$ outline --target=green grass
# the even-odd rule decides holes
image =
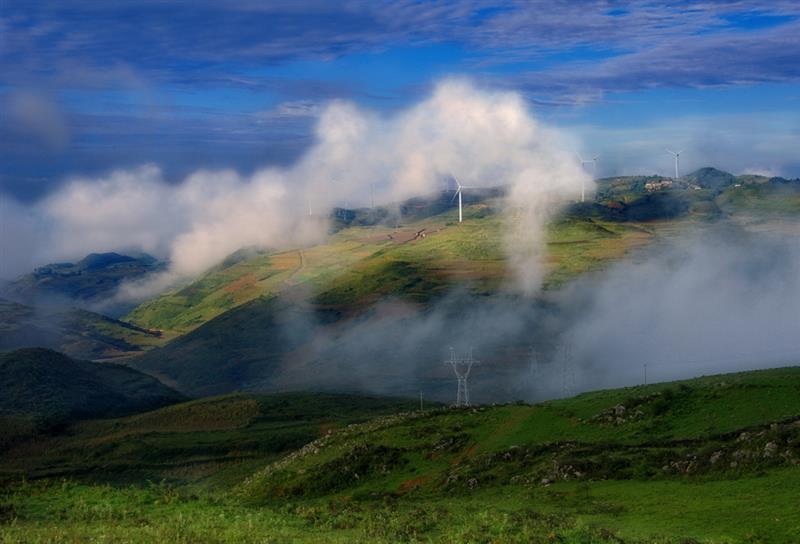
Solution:
[[[189,402],[126,418],[85,422],[0,456],[6,476],[13,475],[0,489],[0,539],[4,542],[389,542],[744,543],[793,543],[800,534],[800,511],[795,503],[800,484],[800,369],[792,367],[596,392],[533,406],[518,404],[460,410],[435,408],[425,412],[409,412],[411,401],[338,395],[237,395]]]
[[[284,453],[302,446],[329,431],[379,415],[413,408],[417,403],[409,400],[338,394],[287,393],[272,395],[234,395],[186,402],[142,414],[120,418],[76,422],[60,430],[28,440],[17,440],[15,446],[0,452],[0,481],[9,481],[19,477],[38,478],[70,477],[119,483],[166,480],[175,485],[203,487],[229,485]]]
[[[464,411],[440,410],[401,417],[381,418],[319,441],[303,454],[270,467],[250,478],[243,488],[243,495],[253,500],[268,500],[272,497],[296,496],[395,494],[414,489],[428,494],[464,492],[470,481],[489,482],[491,486],[565,479],[657,479],[689,476],[725,478],[800,461],[800,426],[788,422],[765,428],[770,423],[800,417],[800,368],[787,368],[586,394],[570,399],[533,405],[510,405]],[[774,441],[782,454],[765,456],[758,453]],[[745,440],[738,436],[742,429],[755,429]]]
[[[559,483],[546,488],[477,491],[465,497],[378,501],[312,501],[262,507],[247,506],[225,497],[187,494],[163,484],[134,487],[87,486],[70,482],[38,482],[19,485],[0,494],[1,515],[0,534],[4,542],[120,542],[426,542],[459,543],[463,542],[674,543],[795,542],[800,530],[800,514],[795,504],[800,478],[799,470],[777,470],[762,476],[702,483],[672,482],[623,482]]]
[[[716,199],[718,203],[723,209],[733,212],[757,214],[761,216],[768,215],[780,215],[795,216],[800,213],[800,183],[770,183],[748,184],[730,188]]]

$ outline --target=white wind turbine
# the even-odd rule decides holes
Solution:
[[[675,179],[679,179],[679,158],[683,150],[676,152],[674,152],[668,149],[665,150],[670,154],[674,156],[675,162]]]
[[[592,176],[594,180],[596,177],[596,169],[598,156],[593,157],[590,159],[583,159],[579,157],[580,161],[582,165],[589,163],[593,164],[592,165]],[[585,180],[582,180],[581,195],[581,202],[585,202]]]
[[[456,197],[458,198],[458,205],[459,223],[463,222],[462,207],[462,189],[471,187],[461,185],[455,176],[451,176],[455,182],[457,186],[456,192],[451,200],[451,204]]]

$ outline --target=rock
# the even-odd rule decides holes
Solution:
[[[614,414],[618,416],[621,416],[625,414],[626,410],[625,406],[621,404],[618,405],[614,407]]]
[[[710,458],[710,463],[712,464],[716,464],[722,456],[723,452],[721,450],[719,451],[714,452]]]
[[[764,448],[763,456],[766,458],[770,458],[774,456],[778,449],[778,445],[774,442],[768,442]]]
[[[472,478],[467,481],[469,489],[475,489],[478,485],[478,481],[476,478]]]

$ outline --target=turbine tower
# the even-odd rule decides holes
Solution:
[[[679,158],[683,150],[676,152],[674,152],[668,149],[665,150],[674,157],[675,161],[675,179],[679,179]]]
[[[590,159],[583,159],[579,157],[582,166],[583,165],[588,163],[592,163],[592,178],[595,179],[596,177],[596,169],[598,156],[593,157]],[[581,193],[581,202],[585,202],[585,180],[582,180]]]
[[[462,190],[465,188],[471,188],[467,186],[462,186],[455,176],[452,176],[452,178],[456,184],[457,188],[456,192],[451,200],[451,204],[457,197],[458,199],[458,207],[459,223],[463,222],[462,207]]]
[[[450,359],[444,363],[449,364],[453,369],[456,376],[458,385],[456,407],[470,406],[468,386],[468,379],[471,369],[475,365],[480,364],[480,362],[473,359],[471,348],[468,355],[469,356],[460,358],[456,357],[455,349],[450,347]]]

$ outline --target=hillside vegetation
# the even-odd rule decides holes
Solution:
[[[468,285],[475,293],[494,293],[508,278],[503,236],[506,221],[514,221],[502,211],[502,201],[495,192],[484,190],[474,195],[465,195],[465,222],[458,224],[456,212],[446,193],[431,200],[415,199],[403,205],[404,215],[386,223],[369,223],[370,210],[340,210],[333,216],[336,232],[322,245],[276,252],[244,248],[188,285],[146,302],[127,315],[125,319],[144,328],[162,330],[169,337],[189,331],[230,310],[259,298],[283,296],[295,302],[306,299],[321,305],[365,305],[387,295],[397,295],[423,302],[456,285]],[[747,211],[758,211],[766,218],[799,212],[800,182],[775,178],[738,176],[705,167],[677,181],[652,175],[598,179],[595,201],[573,204],[551,223],[547,232],[547,255],[548,273],[544,287],[553,288],[653,240],[660,232],[690,226],[693,220],[711,221]]]
[[[185,398],[150,376],[121,365],[94,363],[76,360],[54,351],[40,348],[30,348],[0,354],[0,422],[5,428],[0,440],[0,448],[14,442],[18,435],[59,426],[72,420],[116,416],[148,410],[177,402]]]
[[[233,396],[183,404],[125,419],[83,423],[65,435],[5,454],[3,466],[13,463],[17,475],[36,478],[72,474],[72,480],[43,480],[7,485],[0,496],[0,532],[7,542],[79,541],[94,538],[129,541],[298,542],[444,542],[697,543],[796,542],[800,531],[800,511],[796,507],[796,492],[800,485],[800,366],[582,394],[576,397],[533,405],[518,404],[409,411],[411,404],[338,396]],[[250,464],[237,454],[248,434],[259,452]],[[81,458],[76,452],[80,444],[110,444],[92,458]],[[119,487],[120,482],[134,483],[157,473],[166,478],[162,483]],[[314,437],[319,437],[278,460],[279,453]],[[379,417],[345,427],[360,414]],[[115,486],[92,483],[104,479]],[[222,446],[229,439],[235,450]]]
[[[342,394],[285,393],[273,395],[231,395],[180,403],[159,409],[125,417],[109,417],[119,413],[122,408],[94,414],[105,418],[88,421],[73,421],[59,430],[41,434],[25,440],[17,440],[15,446],[0,452],[0,481],[12,481],[22,476],[29,478],[75,477],[90,482],[130,483],[165,480],[171,484],[205,488],[235,483],[258,467],[325,434],[352,423],[365,421],[372,417],[413,409],[419,402],[382,397],[367,397]]]
[[[388,295],[397,295],[412,301],[425,302],[456,285],[468,285],[475,293],[494,293],[508,277],[503,237],[503,220],[498,208],[501,202],[494,200],[467,205],[464,223],[458,225],[453,209],[396,228],[383,225],[345,228],[332,236],[324,245],[273,253],[261,251],[240,252],[187,286],[147,302],[132,311],[125,319],[144,328],[163,330],[167,336],[187,332],[230,310],[259,298],[283,297],[293,302],[306,301],[325,306],[365,306]],[[591,218],[574,217],[557,220],[549,229],[548,245],[549,284],[556,285],[607,260],[622,257],[627,251],[644,243],[653,234],[650,229]]]

